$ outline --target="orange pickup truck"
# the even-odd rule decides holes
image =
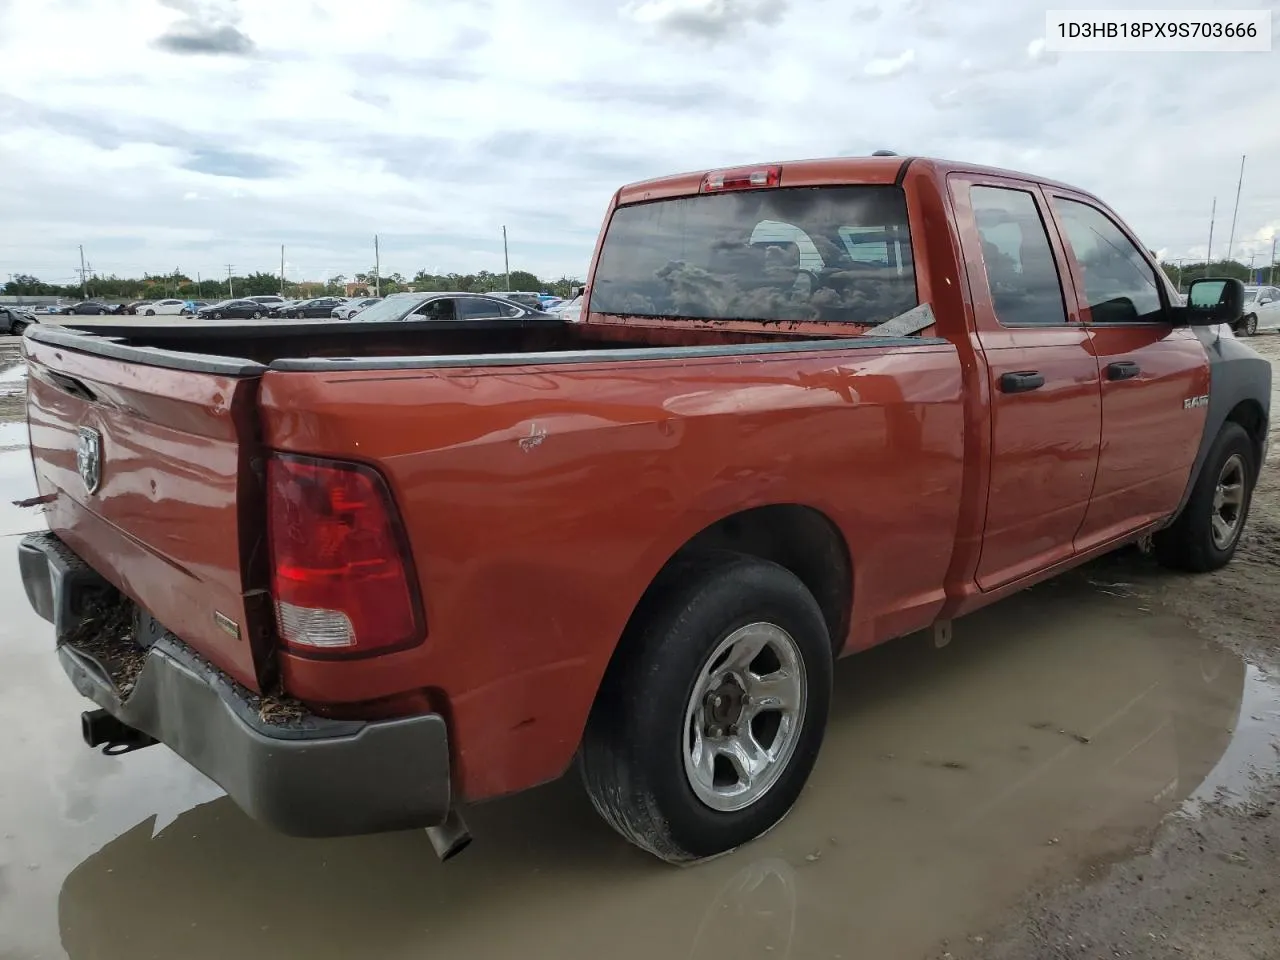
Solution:
[[[613,198],[596,250],[579,323],[514,310],[495,319],[438,321],[426,293],[363,322],[28,328],[30,450],[50,529],[20,543],[21,570],[30,603],[55,626],[57,653],[74,686],[98,706],[82,717],[85,742],[116,753],[163,742],[222,786],[247,813],[291,834],[321,836],[426,827],[442,857],[468,842],[463,807],[560,777],[575,761],[595,807],[621,835],[669,862],[706,858],[753,839],[782,818],[799,796],[824,739],[834,658],[922,629],[946,640],[953,619],[1106,551],[1148,536],[1159,559],[1184,570],[1214,570],[1232,558],[1266,451],[1271,368],[1229,331],[1242,312],[1237,280],[1196,280],[1184,305],[1134,234],[1095,196],[1039,177],[933,160],[875,156],[691,173],[624,186]]]

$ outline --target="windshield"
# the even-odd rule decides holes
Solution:
[[[371,304],[358,312],[354,317],[365,322],[392,321],[402,319],[429,298],[408,297],[398,298],[392,297]]]
[[[915,280],[904,193],[897,186],[863,186],[756,190],[674,199],[619,208],[612,217],[596,270],[590,309],[605,313],[654,317],[880,323],[917,305]]]

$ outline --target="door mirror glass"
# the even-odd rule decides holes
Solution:
[[[1240,320],[1243,314],[1244,292],[1243,284],[1239,280],[1227,279],[1202,278],[1191,282],[1187,296],[1187,320],[1190,326],[1211,326],[1225,323],[1233,324]]]

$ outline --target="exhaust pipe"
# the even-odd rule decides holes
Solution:
[[[84,712],[81,716],[82,736],[86,745],[92,748],[103,746],[105,755],[118,755],[156,744],[158,741],[147,734],[125,724],[104,709]]]
[[[463,851],[472,842],[472,837],[460,813],[455,809],[451,809],[442,824],[425,828],[428,838],[441,862],[445,862]]]

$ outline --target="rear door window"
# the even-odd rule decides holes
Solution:
[[[595,272],[590,308],[601,313],[642,317],[723,320],[806,321],[876,324],[911,309],[918,303],[905,197],[900,187],[886,185],[752,190],[686,197],[620,207],[613,213]]]
[[[973,186],[970,190],[970,201],[982,247],[982,258],[996,318],[1004,326],[1051,325],[1067,324],[1067,320],[1059,274],[1045,226],[1032,194],[1024,190],[986,186]]]

